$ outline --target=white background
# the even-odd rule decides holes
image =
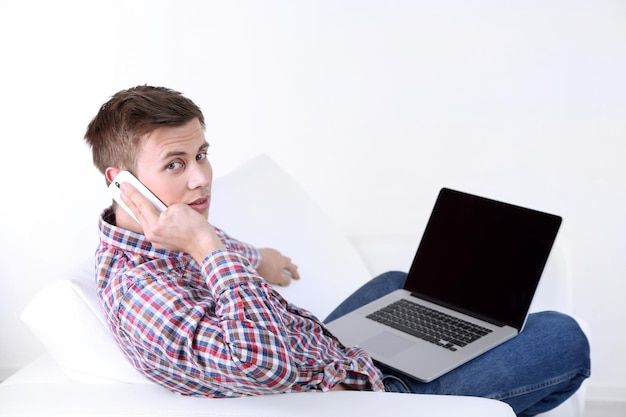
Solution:
[[[96,216],[108,202],[103,181],[93,166],[82,135],[100,105],[116,91],[139,84],[165,85],[183,92],[201,106],[206,116],[210,156],[217,176],[252,156],[264,151],[286,168],[352,240],[375,239],[379,236],[418,241],[439,187],[448,186],[560,214],[565,218],[560,237],[569,247],[574,275],[574,313],[587,319],[593,334],[593,375],[589,385],[597,395],[626,394],[626,337],[612,328],[624,329],[626,276],[626,169],[624,165],[626,122],[626,2],[617,0],[495,1],[365,1],[18,1],[0,0],[0,109],[2,202],[0,216],[0,376],[5,376],[44,350],[18,318],[22,309],[39,288],[55,279],[76,258],[90,255],[95,247]]]

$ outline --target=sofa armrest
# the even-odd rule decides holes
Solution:
[[[343,391],[323,393],[316,392],[272,395],[226,399],[216,399],[189,397],[172,394],[155,385],[110,384],[94,385],[74,383],[64,384],[0,384],[0,414],[4,416],[114,416],[118,417],[131,416],[264,416],[315,417],[327,415],[387,415],[392,409],[395,416],[466,417],[514,417],[513,411],[507,404],[494,400],[472,397],[425,395],[415,395],[350,391]]]

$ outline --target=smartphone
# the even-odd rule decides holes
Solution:
[[[132,174],[128,171],[122,171],[113,179],[108,188],[109,192],[114,200],[138,223],[140,223],[130,208],[122,201],[121,194],[120,185],[125,182],[130,184],[134,187],[157,208],[160,213],[168,207]]]

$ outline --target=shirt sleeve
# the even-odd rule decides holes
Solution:
[[[262,256],[259,250],[254,246],[250,244],[246,243],[234,238],[222,230],[216,227],[215,229],[218,236],[222,241],[224,245],[228,247],[228,249],[237,253],[241,255],[246,258],[255,269],[259,267],[261,263]]]
[[[288,333],[281,316],[288,313],[283,299],[272,294],[271,287],[260,277],[242,255],[225,250],[218,250],[205,258],[201,265],[205,287],[197,290],[204,295],[195,297],[193,292],[182,289],[171,271],[155,270],[143,271],[140,279],[135,269],[132,287],[124,289],[125,294],[117,315],[119,320],[118,337],[135,367],[151,379],[179,393],[219,397],[268,394],[293,390],[298,377],[296,360],[290,347]]]
[[[288,390],[295,381],[297,371],[287,339],[288,335],[283,322],[284,306],[272,293],[271,287],[253,271],[248,268],[244,259],[225,251],[217,251],[208,257],[202,265],[207,281],[208,288],[216,302],[215,314],[223,332],[225,347],[229,352],[235,366],[256,383],[268,388],[272,392]]]

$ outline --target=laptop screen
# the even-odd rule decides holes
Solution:
[[[506,324],[521,330],[545,265],[562,221],[561,217],[445,188],[440,192],[403,288],[421,297],[461,312],[470,314],[499,325]]]

